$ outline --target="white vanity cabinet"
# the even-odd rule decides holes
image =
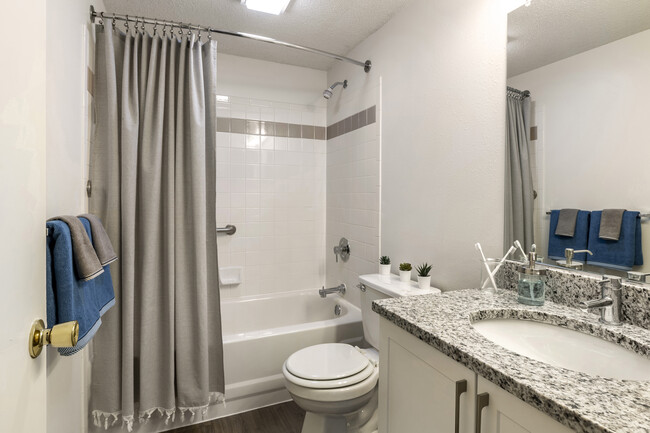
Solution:
[[[573,431],[555,420],[505,391],[387,320],[382,318],[380,322],[381,341],[380,347],[379,414],[379,433],[568,433]],[[477,406],[484,406],[480,411],[481,429],[476,429]]]
[[[481,427],[480,432],[485,433],[570,433],[574,431],[565,426],[482,377],[478,376],[477,395],[488,394],[489,404],[481,411]]]
[[[380,321],[381,340],[380,345],[379,416],[379,433],[424,433],[428,432],[461,433],[474,433],[474,413],[476,389],[476,374],[470,370],[383,318]]]

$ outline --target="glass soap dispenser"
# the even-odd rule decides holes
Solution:
[[[540,306],[544,304],[545,296],[545,289],[546,269],[536,268],[536,245],[532,244],[531,250],[528,254],[528,264],[520,266],[518,269],[519,274],[518,287],[518,302],[523,304],[535,306]]]

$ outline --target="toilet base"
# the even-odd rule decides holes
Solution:
[[[378,425],[378,415],[377,411],[378,401],[378,391],[375,389],[372,396],[366,405],[357,411],[347,414],[330,414],[307,411],[301,432],[302,433],[377,433]]]

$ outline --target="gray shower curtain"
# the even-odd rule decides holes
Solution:
[[[515,240],[519,240],[527,252],[530,248],[534,241],[533,218],[534,196],[531,164],[529,154],[529,128],[530,98],[507,92],[506,162],[505,185],[505,216],[504,239],[504,250],[508,250]]]
[[[89,204],[90,210],[101,218],[120,258],[111,268],[117,300],[117,306],[104,316],[103,324],[94,339],[90,408],[95,424],[104,427],[122,423],[130,432],[135,424],[159,413],[168,422],[178,414],[183,417],[204,414],[208,405],[223,398],[224,382],[217,258],[215,202],[216,42],[211,40],[201,44],[194,35],[181,39],[118,32],[108,22],[105,27],[98,26],[96,40],[95,112],[96,124],[91,147],[91,168],[92,193]]]

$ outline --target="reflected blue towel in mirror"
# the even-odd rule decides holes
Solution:
[[[77,345],[71,348],[58,348],[59,353],[63,355],[71,355],[83,349],[92,338],[101,325],[101,316],[114,305],[115,301],[109,266],[104,267],[104,272],[93,280],[85,281],[77,278],[73,256],[72,243],[69,227],[65,222],[59,220],[47,221],[49,232],[47,237],[46,260],[46,291],[47,323],[49,328],[59,323],[75,320],[79,321],[79,339]],[[87,219],[80,218],[88,235],[92,241],[90,225]]]
[[[588,257],[587,263],[594,266],[599,266],[621,270],[630,270],[634,266],[643,265],[641,228],[641,221],[639,217],[639,212],[629,211],[624,212],[621,226],[620,235],[618,241],[614,240],[600,239],[599,234],[602,211],[593,211],[590,224],[588,248],[594,255]]]
[[[580,210],[577,215],[574,236],[571,237],[558,235],[555,234],[559,218],[560,210],[552,210],[550,218],[548,249],[548,257],[554,260],[565,260],[565,249],[570,248],[577,250],[587,249],[590,221],[590,211]],[[586,258],[586,253],[579,253],[574,256],[574,260],[580,262],[585,262]]]

